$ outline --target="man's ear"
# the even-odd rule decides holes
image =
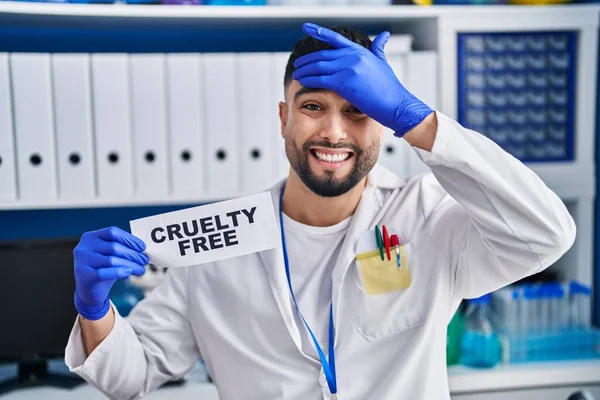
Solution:
[[[279,109],[280,127],[281,131],[280,132],[281,136],[284,137],[285,128],[287,123],[288,115],[288,107],[287,103],[283,102],[279,102]]]

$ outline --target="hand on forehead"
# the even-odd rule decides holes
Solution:
[[[325,89],[333,91],[353,105],[363,113],[381,124],[394,130],[394,135],[401,136],[422,122],[433,110],[407,90],[402,84],[387,61],[384,50],[386,44],[390,37],[390,33],[386,31],[379,34],[371,43],[368,48],[347,38],[343,35],[326,28],[310,23],[305,23],[302,30],[310,36],[330,46],[332,49],[320,50],[300,57],[294,61],[295,70],[291,77],[304,87]],[[365,33],[359,33],[364,39]]]

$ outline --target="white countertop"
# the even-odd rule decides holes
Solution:
[[[483,392],[494,390],[514,390],[545,387],[600,385],[600,359],[590,360],[555,362],[528,363],[499,366],[492,369],[474,369],[461,366],[453,366],[449,368],[449,378],[450,390],[452,394],[461,394]],[[217,390],[214,386],[206,381],[206,376],[202,368],[196,367],[190,373],[185,383],[179,385],[160,388],[151,394],[147,399],[154,400],[190,399],[199,400],[218,400]],[[48,387],[38,387],[15,391],[0,397],[7,400],[67,400],[71,399],[100,400],[106,399],[103,394],[87,384],[82,384],[71,390]],[[16,365],[0,365],[0,382],[16,374]],[[51,371],[62,373],[69,373],[61,360],[51,362]]]
[[[592,384],[600,384],[600,359],[587,360],[512,364],[494,367],[493,369],[475,369],[462,366],[453,366],[449,368],[449,382],[451,394],[470,393],[495,390],[524,389],[565,386],[580,386]]]

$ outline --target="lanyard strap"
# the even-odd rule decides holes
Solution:
[[[291,295],[299,314],[307,329],[313,341],[319,356],[331,394],[337,394],[337,387],[335,367],[334,340],[334,328],[332,303],[330,306],[329,331],[329,340],[328,351],[329,363],[326,357],[314,334],[302,314],[297,302],[292,288],[289,265],[283,223],[283,219],[282,204],[284,188],[282,188],[280,196],[280,205],[279,209],[281,238],[286,274]]]

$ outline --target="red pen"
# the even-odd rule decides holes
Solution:
[[[388,260],[388,261],[391,260],[390,249],[390,238],[388,234],[387,229],[385,225],[383,225],[383,235],[384,245],[386,252]]]

